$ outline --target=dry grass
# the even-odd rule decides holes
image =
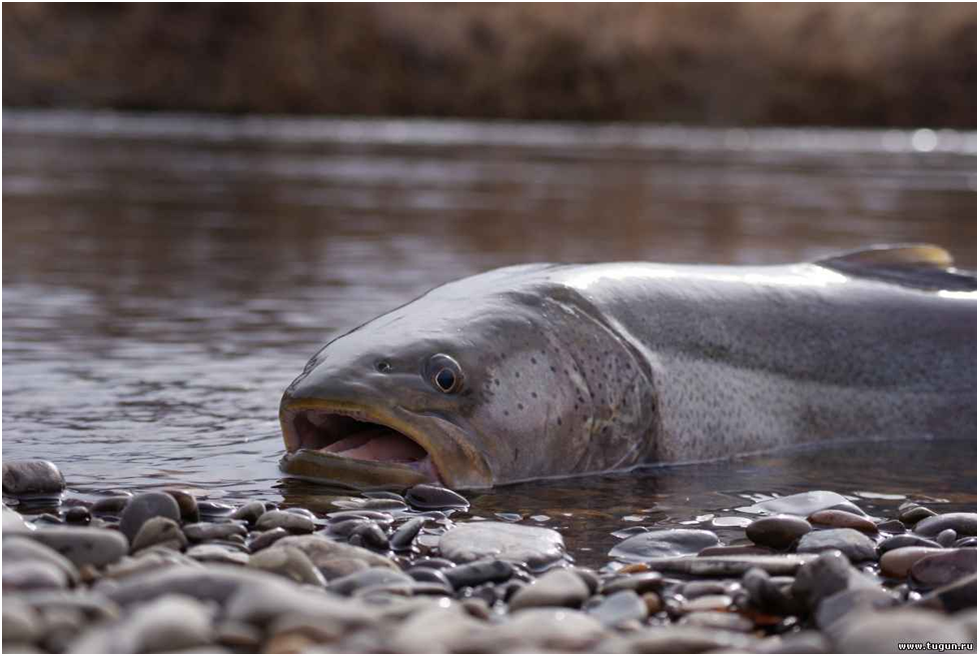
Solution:
[[[730,124],[932,125],[976,128],[976,8],[970,4],[687,5],[683,4],[311,5],[3,5],[4,106],[75,106],[239,112],[457,116],[599,120],[646,120]]]

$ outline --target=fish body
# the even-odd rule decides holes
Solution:
[[[976,432],[976,276],[951,269],[947,254],[933,246],[872,249],[814,263],[758,267],[629,263],[572,265],[539,264],[508,267],[448,283],[337,338],[320,351],[284,395],[280,412],[287,452],[282,465],[287,472],[318,479],[349,478],[365,486],[435,480],[457,488],[476,488],[540,478],[622,470],[649,464],[701,461],[826,440],[888,438],[970,439]]]

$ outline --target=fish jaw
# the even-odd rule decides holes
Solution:
[[[280,407],[280,422],[287,452],[280,462],[280,468],[287,473],[306,478],[339,482],[361,488],[408,487],[417,483],[432,482],[460,489],[479,489],[493,486],[493,478],[485,459],[467,442],[456,426],[435,418],[402,410],[318,399],[290,399],[287,394]]]

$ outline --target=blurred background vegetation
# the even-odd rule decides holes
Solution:
[[[713,125],[761,125],[918,126],[976,128],[976,4],[573,4],[364,5],[302,4],[3,4],[3,104],[7,107],[69,107],[222,112],[474,117],[535,119],[680,121]]]

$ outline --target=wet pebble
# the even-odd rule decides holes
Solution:
[[[453,587],[445,573],[439,570],[428,567],[419,566],[415,566],[408,569],[406,573],[416,581],[426,583],[435,583],[447,586],[451,588]]]
[[[248,566],[274,573],[299,583],[315,585],[321,587],[325,586],[326,581],[323,575],[313,564],[305,553],[294,547],[281,547],[273,546],[251,555],[248,559]]]
[[[76,506],[65,512],[65,519],[66,523],[84,526],[89,524],[92,518],[90,510],[86,507],[82,506]]]
[[[323,576],[329,581],[357,572],[367,569],[370,567],[367,563],[360,559],[338,557],[315,561],[315,564]]]
[[[16,460],[2,462],[2,485],[3,493],[14,496],[30,494],[60,494],[65,488],[65,478],[55,464],[46,460]]]
[[[647,617],[647,607],[642,598],[632,590],[624,590],[606,597],[596,605],[588,609],[587,613],[608,627],[616,627],[632,621],[641,621]]]
[[[372,587],[398,585],[409,586],[414,583],[414,579],[402,572],[384,568],[370,568],[330,581],[327,587],[327,591],[341,595],[350,595],[359,590]]]
[[[693,529],[665,529],[645,532],[626,539],[611,549],[609,553],[610,557],[628,562],[641,562],[649,559],[694,554],[705,548],[719,544],[717,536],[710,531]]]
[[[438,543],[439,552],[445,557],[455,562],[467,562],[489,558],[525,563],[532,569],[543,568],[565,557],[563,537],[556,531],[541,527],[485,521],[458,525],[441,536]]]
[[[470,506],[468,500],[454,491],[438,486],[426,484],[418,484],[409,489],[405,495],[405,499],[411,506],[422,510],[437,509],[466,509]]]
[[[409,520],[399,527],[390,538],[390,546],[395,550],[406,550],[411,548],[412,543],[420,530],[425,524],[425,519],[416,517]]]
[[[608,633],[597,618],[578,611],[562,608],[528,608],[516,612],[506,621],[501,624],[491,625],[489,629],[483,632],[483,641],[477,645],[485,652],[507,649],[512,652],[532,651],[565,652],[590,652]]]
[[[235,565],[247,565],[249,561],[249,555],[240,551],[212,544],[198,544],[188,549],[186,553],[189,557],[202,562],[215,563],[221,563]]]
[[[933,511],[924,507],[916,505],[910,505],[901,510],[898,518],[904,525],[913,527],[920,521],[929,517],[933,517],[938,514]]]
[[[912,579],[919,584],[930,587],[936,587],[946,585],[977,572],[977,552],[975,548],[965,548],[963,549],[945,550],[941,552],[929,554],[915,561],[911,566],[910,574]]]
[[[49,562],[39,560],[35,561],[28,560],[14,563],[9,561],[2,570],[2,585],[5,596],[17,591],[51,589],[62,589],[68,587],[70,581],[69,576],[63,569]]]
[[[815,554],[790,554],[786,555],[758,556],[754,555],[736,556],[721,556],[665,558],[650,560],[647,564],[655,570],[687,574],[697,576],[740,576],[750,569],[757,567],[772,575],[792,575],[804,564],[816,558]]]
[[[889,537],[882,541],[877,548],[879,553],[883,554],[895,549],[906,547],[928,547],[937,549],[942,547],[938,542],[925,538],[911,534],[903,534]]]
[[[161,492],[150,492],[137,495],[130,499],[123,510],[120,519],[119,529],[130,542],[134,540],[140,529],[146,521],[154,517],[163,517],[168,518],[176,522],[180,522],[180,510],[176,500],[168,494]]]
[[[816,512],[809,516],[809,522],[814,525],[831,527],[836,528],[849,528],[868,533],[874,534],[878,532],[878,529],[874,522],[864,516],[858,515],[848,511],[833,509],[829,509]]]
[[[829,550],[839,550],[852,562],[859,562],[876,559],[876,545],[872,540],[862,533],[853,529],[845,528],[814,531],[805,535],[800,539],[795,551],[799,553],[817,553]]]
[[[801,517],[789,515],[774,515],[755,520],[747,526],[745,531],[748,538],[754,543],[776,549],[785,549],[792,545],[795,541],[812,530],[810,523]]]
[[[162,653],[208,645],[213,637],[211,622],[214,610],[189,597],[178,595],[167,595],[136,607],[127,619],[118,626],[118,630],[98,629],[85,633],[71,647],[72,651],[86,653],[101,652]]]
[[[372,567],[386,567],[392,569],[399,569],[392,559],[363,548],[335,541],[318,534],[312,535],[296,535],[282,538],[276,543],[282,546],[295,546],[304,552],[317,567],[323,569],[325,563],[337,559],[348,559],[361,561]]]
[[[375,522],[369,521],[356,527],[352,532],[350,538],[351,543],[377,550],[387,550],[390,545],[386,534]],[[356,542],[354,538],[358,539]]]
[[[4,652],[11,652],[10,645],[28,645],[34,643],[41,636],[43,629],[43,622],[38,613],[30,606],[21,602],[15,597],[5,595],[2,606],[2,620],[3,648]]]
[[[975,641],[975,636],[970,634],[962,625],[935,613],[919,610],[900,609],[885,613],[879,613],[869,609],[865,609],[847,618],[844,626],[834,633],[833,640],[834,651],[845,653],[895,653],[897,641],[906,642],[957,643]]]
[[[914,563],[926,556],[945,551],[940,547],[907,546],[889,550],[881,556],[880,561],[881,573],[885,576],[897,578],[904,578],[909,574]]]
[[[602,594],[609,595],[624,590],[632,590],[640,594],[651,591],[659,591],[664,585],[664,580],[661,574],[657,572],[645,572],[624,576],[618,576],[614,578],[603,582],[601,586],[601,590]]]
[[[115,495],[111,496],[103,497],[94,502],[91,507],[92,512],[98,514],[119,515],[124,509],[132,497],[127,495]]]
[[[975,536],[958,539],[952,546],[956,548],[961,548],[970,547],[974,548],[977,547],[977,539]]]
[[[89,565],[99,567],[116,561],[129,553],[129,543],[125,536],[116,531],[86,527],[67,527],[36,530],[28,535],[33,539],[47,546],[64,556],[78,567]]]
[[[674,625],[676,626],[658,627],[638,631],[623,638],[623,643],[616,646],[615,651],[629,653],[698,653],[709,652],[728,653],[749,651],[756,642],[742,633],[692,625]]]
[[[2,547],[3,562],[7,565],[3,568],[4,576],[15,567],[20,567],[22,563],[39,562],[55,568],[63,573],[67,581],[73,584],[80,578],[78,569],[74,563],[56,550],[41,543],[23,536],[4,533]]]
[[[161,491],[173,497],[177,503],[179,508],[181,522],[200,522],[200,515],[196,497],[189,491],[177,488],[165,488]]]
[[[838,493],[827,491],[812,491],[773,499],[758,503],[751,507],[751,511],[773,514],[786,514],[807,517],[818,511],[828,509],[841,509],[860,515],[866,514],[858,507]]]
[[[244,537],[247,533],[247,529],[240,524],[232,522],[223,522],[221,523],[196,523],[186,524],[183,528],[184,533],[188,539],[194,542],[202,542],[216,540],[225,540],[233,536],[237,536]]]
[[[754,555],[771,555],[777,553],[776,550],[769,547],[754,545],[722,545],[718,546],[708,547],[698,552],[698,556],[731,556]]]
[[[821,629],[828,633],[835,633],[827,630],[835,623],[845,619],[863,609],[871,609],[878,610],[892,607],[897,604],[897,599],[879,586],[847,589],[825,598],[819,605],[814,614],[815,624]]]
[[[282,528],[292,533],[312,533],[316,528],[314,521],[308,517],[297,513],[278,510],[274,510],[266,512],[260,516],[256,523],[256,529],[264,531],[276,528]]]
[[[231,515],[232,519],[244,521],[253,526],[266,511],[265,504],[259,501],[251,501],[240,506],[233,511]]]
[[[732,597],[722,594],[720,595],[705,595],[684,601],[680,608],[681,612],[687,613],[705,611],[726,611],[733,603]]]
[[[954,529],[948,528],[938,533],[935,539],[938,543],[944,547],[950,547],[957,541],[957,535]]]
[[[829,551],[822,553],[815,559],[799,568],[791,587],[792,595],[804,601],[810,609],[815,609],[823,599],[852,587],[864,587],[869,584],[850,563],[848,559],[839,551]]]
[[[781,586],[763,570],[757,569],[751,569],[744,574],[741,580],[742,587],[747,591],[750,602],[753,607],[762,611],[784,614],[788,614],[796,610],[796,601],[787,591],[794,582],[788,586]]]
[[[270,546],[282,538],[289,536],[289,532],[282,528],[274,528],[267,531],[263,531],[250,534],[246,541],[249,551],[254,553]]]
[[[949,612],[954,612],[966,609],[975,609],[977,601],[977,575],[971,575],[935,589],[912,604],[916,606]]]
[[[578,575],[566,569],[555,569],[543,575],[530,585],[525,586],[515,593],[509,603],[511,611],[524,608],[547,606],[555,606],[577,608],[589,597],[590,592],[588,587]]]
[[[947,529],[952,529],[960,536],[976,536],[977,522],[977,513],[948,513],[926,518],[914,525],[914,533],[927,537],[935,536]]]
[[[896,519],[890,519],[877,523],[876,526],[878,532],[886,533],[903,534],[905,530],[905,527],[903,523]]]
[[[132,543],[131,551],[136,552],[149,547],[157,546],[180,551],[187,546],[188,541],[178,522],[165,517],[152,517],[143,524]]]
[[[693,625],[713,629],[746,633],[751,631],[754,627],[754,623],[750,620],[734,613],[711,611],[696,611],[688,614],[682,618],[680,625]]]
[[[687,599],[694,599],[702,596],[711,595],[723,595],[732,594],[738,586],[737,582],[729,581],[717,581],[703,580],[701,581],[692,581],[684,583],[679,590],[680,594]]]
[[[468,586],[472,587],[486,582],[499,583],[509,580],[514,575],[514,569],[510,562],[499,560],[487,560],[467,564],[444,570],[445,575],[453,587],[457,589]]]

